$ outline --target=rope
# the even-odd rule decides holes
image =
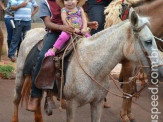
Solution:
[[[67,50],[70,46],[72,44],[72,40],[68,45],[64,51],[63,55],[62,56],[62,64],[61,77],[61,82],[60,95],[60,105],[59,110],[62,111],[62,107],[61,104],[63,103],[61,103],[63,91],[62,91],[64,80],[64,71],[63,73],[64,65],[64,58]]]
[[[153,37],[162,42],[163,42],[163,39],[159,38],[155,36]]]
[[[114,95],[122,98],[126,98],[131,96],[133,95],[126,94],[128,93],[124,93],[128,96],[127,97],[119,95],[111,91],[103,86],[97,81],[89,74],[87,72],[83,67],[80,62],[79,59],[78,54],[76,50],[76,48],[73,41],[72,42],[75,54],[77,60],[79,65],[84,72],[90,79],[103,88],[108,92]],[[71,36],[71,38],[72,38],[72,37]]]

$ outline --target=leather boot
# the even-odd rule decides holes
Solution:
[[[36,112],[39,108],[41,102],[41,98],[38,98],[30,97],[27,108],[25,109],[32,112]]]

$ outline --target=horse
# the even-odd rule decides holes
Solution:
[[[1,61],[2,50],[4,39],[3,33],[1,27],[0,30],[0,59]]]
[[[77,107],[79,107],[89,103],[91,106],[91,116],[92,122],[100,122],[103,106],[104,99],[108,92],[109,84],[109,80],[108,73],[120,62],[124,59],[131,61],[135,63],[140,63],[145,66],[149,66],[153,59],[148,59],[144,52],[144,49],[148,55],[152,55],[152,49],[158,50],[154,39],[152,34],[147,25],[148,22],[147,19],[139,18],[135,12],[131,10],[129,19],[116,25],[102,31],[96,34],[89,38],[83,38],[79,40],[76,47],[76,51],[72,55],[70,61],[67,68],[65,85],[63,89],[64,95],[66,99],[67,105],[67,110],[66,108],[67,116],[67,122],[74,122],[75,115]],[[20,100],[24,96],[21,96],[21,91],[26,91],[30,86],[31,80],[30,76],[23,78],[22,70],[24,69],[22,64],[17,70],[15,85],[14,108],[14,115],[11,122],[18,122],[18,108]],[[20,50],[18,57],[18,63],[24,64],[24,60],[27,58],[22,54],[27,54],[24,48],[28,48],[32,45],[24,45],[25,41],[32,42],[25,39],[21,45]],[[41,111],[40,107],[39,110],[35,112],[35,122],[43,122]],[[147,74],[150,72],[150,68],[144,68]],[[82,64],[83,69],[80,67],[79,62]],[[160,55],[157,60],[161,60]],[[27,35],[28,37],[32,35]],[[38,34],[40,33],[34,32]],[[23,61],[21,60],[23,57]],[[85,74],[88,73],[89,75]]]
[[[163,15],[161,14],[163,10],[163,1],[161,0],[147,0],[133,9],[141,16],[143,16],[149,18],[150,24],[150,28],[153,34],[159,38],[163,38],[163,23],[162,18],[163,20]],[[105,10],[106,18],[106,23],[105,27],[109,27],[120,22],[121,21],[119,17],[119,12],[120,11],[114,9],[120,8],[120,6],[122,2],[118,0],[117,1],[113,1]],[[132,102],[132,98],[128,99],[123,99],[123,101],[121,110],[120,115],[122,119],[123,122],[127,122],[134,121],[135,119],[135,118],[131,111]],[[120,75],[123,79],[123,82],[128,82],[130,77],[133,77],[135,73],[136,72],[134,72],[137,66],[132,62],[124,60],[120,63],[122,63],[122,67]],[[124,84],[123,87],[123,92],[129,93],[130,94],[134,93],[135,83],[132,83],[128,84]],[[157,40],[157,44],[160,50],[162,51],[163,43],[161,41]],[[113,11],[119,11],[117,12],[113,13]],[[141,0],[140,2],[142,2]],[[126,4],[128,4],[127,2]]]

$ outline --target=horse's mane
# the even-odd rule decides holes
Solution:
[[[114,25],[122,21],[119,16],[121,12],[122,7],[121,3],[122,5],[122,0],[115,0],[111,2],[106,8],[104,12],[105,14],[105,28],[110,27],[113,25]],[[152,0],[126,0],[123,2],[129,6],[132,6],[137,4],[147,2],[147,1],[149,2]]]

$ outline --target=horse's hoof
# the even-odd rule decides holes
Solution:
[[[12,118],[12,121],[10,122],[18,122],[18,119],[16,118]]]
[[[54,108],[55,110],[56,106],[54,100],[53,101],[52,97],[46,97],[44,106],[44,110],[45,112],[48,116],[52,115],[53,111]]]
[[[137,120],[134,119],[130,120],[130,122],[137,122],[135,121]]]
[[[49,116],[53,114],[53,109],[49,108],[45,108],[47,109],[44,109],[45,113]]]

